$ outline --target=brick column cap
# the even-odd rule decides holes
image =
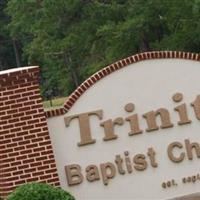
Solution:
[[[22,71],[26,71],[27,72],[32,71],[32,69],[37,69],[40,67],[38,66],[24,66],[26,67],[13,68],[1,71],[0,72],[0,76],[5,74],[9,75],[14,73]]]

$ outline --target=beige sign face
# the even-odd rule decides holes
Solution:
[[[193,193],[200,192],[200,87],[200,67],[199,62],[195,61],[179,59],[158,59],[152,60],[142,61],[128,66],[110,74],[102,79],[87,90],[77,101],[68,112],[67,114],[49,119],[48,124],[55,154],[59,176],[62,188],[72,192],[77,200],[81,200],[85,199],[89,200],[126,199],[168,199]]]

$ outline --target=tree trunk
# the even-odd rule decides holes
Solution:
[[[0,57],[0,71],[4,69],[3,67],[2,60]]]
[[[72,60],[71,61],[71,56],[69,54],[67,55],[68,54],[64,52],[64,61],[66,66],[70,72],[72,77],[72,79],[76,87],[80,86],[79,85],[79,82],[78,77],[75,71],[71,66]]]
[[[140,38],[140,42],[139,46],[140,52],[144,52],[149,51],[151,50],[149,44],[149,42],[145,35],[145,33],[141,33]]]
[[[13,40],[13,46],[15,55],[16,63],[17,67],[20,67],[21,66],[19,53],[19,49],[17,44],[17,40],[13,39],[12,42]]]

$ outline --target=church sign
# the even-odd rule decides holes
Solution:
[[[79,200],[85,199],[89,200],[98,199],[167,199],[200,192],[200,77],[199,55],[193,54],[187,57],[188,54],[177,52],[152,52],[137,55],[127,58],[111,65],[98,72],[85,81],[69,98],[64,107],[66,112],[61,115],[48,118],[48,126],[53,147],[61,187],[71,192]]]

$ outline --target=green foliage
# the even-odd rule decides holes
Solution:
[[[9,35],[9,33],[7,29],[6,28],[6,24],[10,23],[9,22],[9,17],[4,13],[4,9],[6,6],[6,0],[1,0],[0,3],[0,70],[4,70],[10,67],[15,65],[14,56],[14,54],[12,44],[12,40],[10,40]]]
[[[21,53],[22,61],[28,65],[40,65],[42,69],[42,89],[44,96],[49,87],[53,92],[57,91],[57,95],[67,95],[84,80],[93,73],[110,63],[133,54],[146,51],[159,50],[176,50],[196,52],[198,53],[200,49],[200,0],[129,0],[125,1],[121,0],[28,0],[11,0],[7,1],[3,0],[5,10],[9,19],[8,26],[3,25],[12,38],[16,38],[21,45]],[[0,21],[6,22],[4,17],[0,17]]]
[[[26,184],[16,189],[13,193],[8,196],[7,200],[75,200],[75,198],[67,192],[61,189],[55,188],[52,186],[46,184],[38,183],[29,183],[31,184]]]

